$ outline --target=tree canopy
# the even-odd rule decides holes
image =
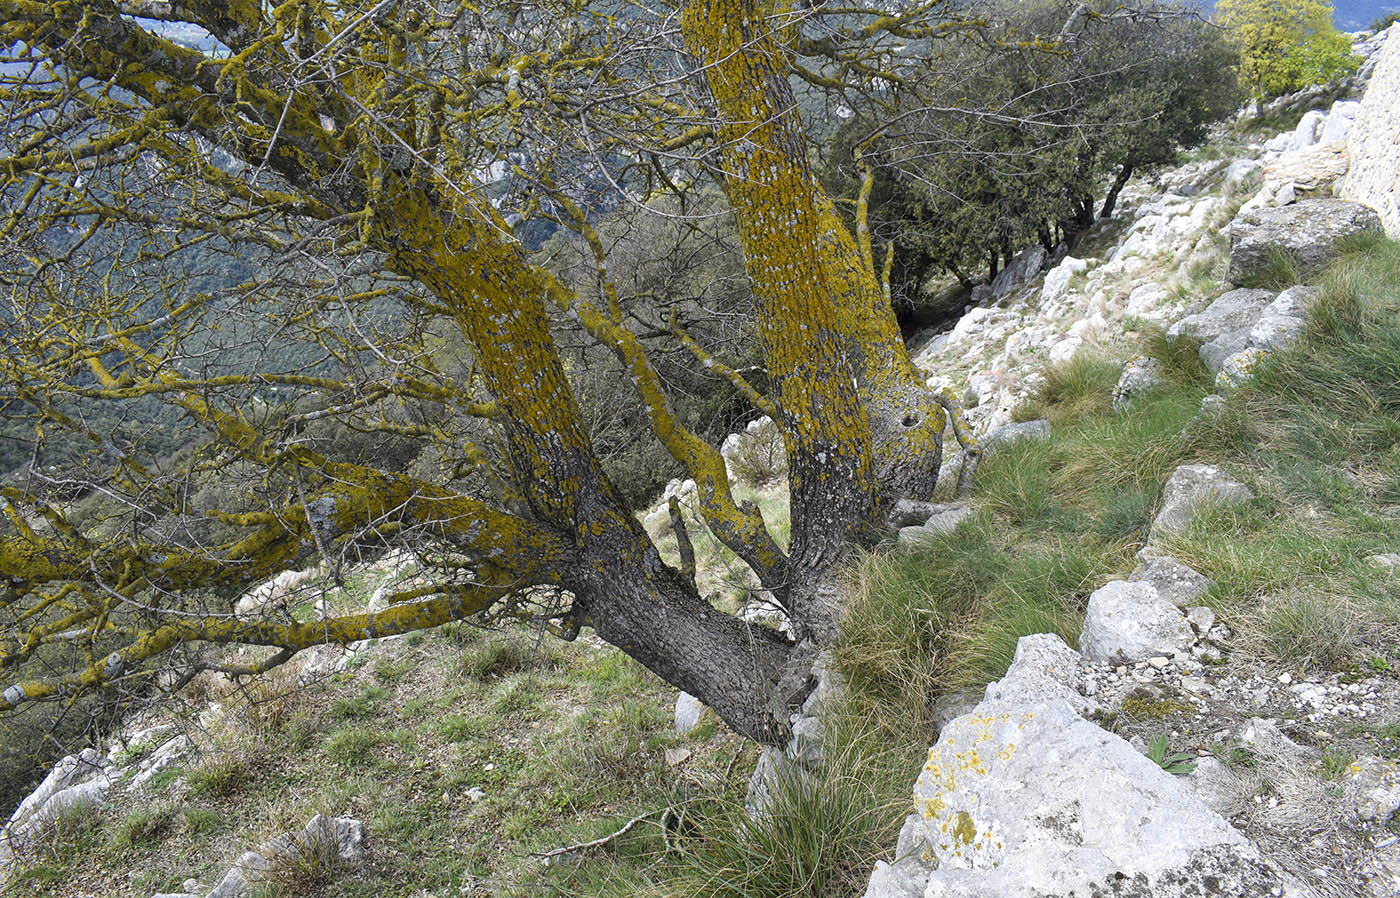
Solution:
[[[1238,103],[1234,53],[1220,30],[1178,3],[1122,3],[1107,0],[1067,6],[1047,1],[993,4],[983,40],[939,44],[918,74],[880,97],[844,127],[824,174],[834,190],[855,196],[863,167],[874,169],[876,181],[869,209],[875,233],[898,246],[896,269],[915,282],[903,285],[911,295],[930,271],[949,270],[970,286],[973,276],[1036,240],[1051,246],[1063,236],[1071,242],[1100,216],[1111,215],[1119,193],[1134,173],[1177,160],[1180,150],[1202,144],[1210,125],[1233,113]]]
[[[575,1],[473,5],[410,0],[333,4],[2,0],[0,87],[9,126],[0,138],[0,258],[6,290],[0,404],[11,437],[22,427],[27,463],[0,488],[0,711],[114,684],[132,687],[209,668],[240,676],[268,668],[313,645],[382,636],[466,618],[524,617],[569,637],[586,627],[710,705],[737,731],[768,743],[784,739],[788,712],[810,689],[807,666],[837,627],[838,568],[854,538],[898,496],[928,497],[937,477],[949,399],[930,392],[905,352],[867,230],[848,230],[812,172],[801,108],[820,88],[853,97],[903,75],[903,48],[965,27],[937,1],[903,9],[798,6],[761,0],[694,0],[681,5]],[[711,607],[686,572],[664,563],[603,463],[562,342],[566,330],[609,351],[659,442],[695,482],[703,518],[792,618],[792,638]],[[688,216],[705,181],[717,183],[735,223],[751,291],[765,392],[692,338],[676,298],[643,314],[623,301],[599,217],[609,203],[663,217]],[[791,540],[780,546],[755,506],[734,500],[720,453],[678,418],[649,348],[668,339],[778,424],[790,460]],[[434,573],[375,612],[236,615],[233,604],[247,586],[316,558],[333,571],[398,544],[414,549]],[[587,246],[595,289],[579,290],[531,255],[522,234],[567,228]],[[267,646],[255,660],[231,661],[218,645]],[[187,429],[173,455],[159,438],[173,426]]]
[[[1244,89],[1257,99],[1267,99],[1312,85],[1326,83],[1357,69],[1360,61],[1352,54],[1350,39],[1333,26],[1333,4],[1327,0],[1221,0],[1216,7],[1216,15],[1238,48],[1241,60],[1240,77]]]

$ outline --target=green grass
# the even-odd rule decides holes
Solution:
[[[1366,556],[1400,547],[1400,387],[1400,244],[1374,238],[1356,244],[1319,280],[1322,292],[1304,340],[1293,350],[1273,355],[1262,365],[1254,382],[1233,394],[1221,414],[1191,430],[1192,438],[1248,477],[1260,497],[1247,505],[1207,512],[1167,545],[1173,554],[1218,582],[1208,598],[1258,655],[1335,666],[1368,653],[1400,619],[1392,582],[1363,561]]]

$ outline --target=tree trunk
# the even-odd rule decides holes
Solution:
[[[895,317],[875,271],[868,242],[858,245],[810,169],[806,140],[789,80],[790,64],[782,9],[769,0],[693,0],[682,13],[681,33],[701,65],[718,113],[720,180],[735,215],[749,276],[760,308],[759,329],[767,367],[777,389],[783,434],[790,464],[791,541],[789,562],[791,609],[798,638],[826,642],[835,636],[836,616],[828,585],[833,569],[844,560],[853,535],[886,504],[905,494],[927,499],[936,481],[945,415],[908,357]]]
[[[1134,172],[1134,168],[1131,164],[1125,163],[1120,168],[1109,190],[1102,208],[1099,214],[1099,218],[1110,218],[1113,214],[1119,194],[1126,185]]]
[[[970,291],[973,288],[974,284],[970,277],[963,272],[955,262],[949,261],[945,265],[946,270],[954,276],[963,288]]]

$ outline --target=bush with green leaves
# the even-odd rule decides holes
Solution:
[[[1062,238],[1071,241],[1113,210],[1119,193],[1136,173],[1178,160],[1180,151],[1203,143],[1210,125],[1235,112],[1239,98],[1234,53],[1216,29],[1176,2],[1099,0],[1078,5],[1032,0],[991,5],[985,41],[942,41],[931,48],[925,65],[909,73],[899,88],[875,99],[832,138],[822,176],[833,191],[855,199],[867,171],[873,175],[869,201],[871,234],[894,243],[892,293],[914,296],[931,274],[945,270],[969,287],[982,269],[990,277],[1020,248],[1037,240],[1049,249]]]
[[[1349,37],[1337,31],[1333,24],[1333,4],[1328,0],[1219,0],[1215,14],[1240,54],[1240,81],[1244,89],[1257,99],[1267,99],[1317,84],[1324,84],[1356,71],[1361,60],[1353,53]]]

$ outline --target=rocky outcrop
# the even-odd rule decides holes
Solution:
[[[1313,199],[1275,208],[1263,208],[1241,213],[1229,227],[1230,245],[1229,280],[1236,284],[1256,283],[1269,274],[1279,253],[1290,258],[1302,276],[1318,272],[1333,259],[1346,239],[1363,233],[1381,231],[1381,221],[1374,210],[1363,204],[1335,199]]]
[[[301,831],[284,833],[262,844],[258,850],[244,852],[205,898],[247,898],[260,893],[259,886],[273,878],[279,867],[305,865],[327,867],[359,861],[365,854],[365,837],[363,825],[359,820],[349,817],[332,818],[316,813]],[[170,896],[170,898],[198,898],[192,891],[184,896]]]
[[[1344,199],[1362,203],[1376,211],[1386,232],[1390,237],[1400,239],[1400,142],[1400,105],[1395,101],[1400,89],[1400,24],[1392,26],[1375,63],[1375,70],[1347,137],[1352,166],[1341,185],[1340,196]]]
[[[61,817],[89,812],[102,804],[111,785],[108,760],[95,749],[89,748],[76,755],[68,756],[59,761],[44,780],[18,807],[0,832],[0,886],[7,868],[25,853],[35,841],[43,838]]]
[[[1157,898],[1209,895],[1304,895],[1248,841],[1177,779],[1121,739],[1081,717],[1057,691],[1072,694],[1080,673],[1072,651],[1045,635],[1023,639],[1008,674],[973,711],[949,723],[932,749],[914,790],[915,813],[905,820],[893,863],[878,863],[865,898],[1061,898],[1120,895]]]
[[[1166,332],[1168,340],[1191,339],[1203,344],[1207,344],[1241,331],[1246,335],[1264,309],[1273,299],[1275,294],[1270,290],[1244,288],[1227,292],[1215,299],[1203,310],[1180,319],[1169,327]]]

